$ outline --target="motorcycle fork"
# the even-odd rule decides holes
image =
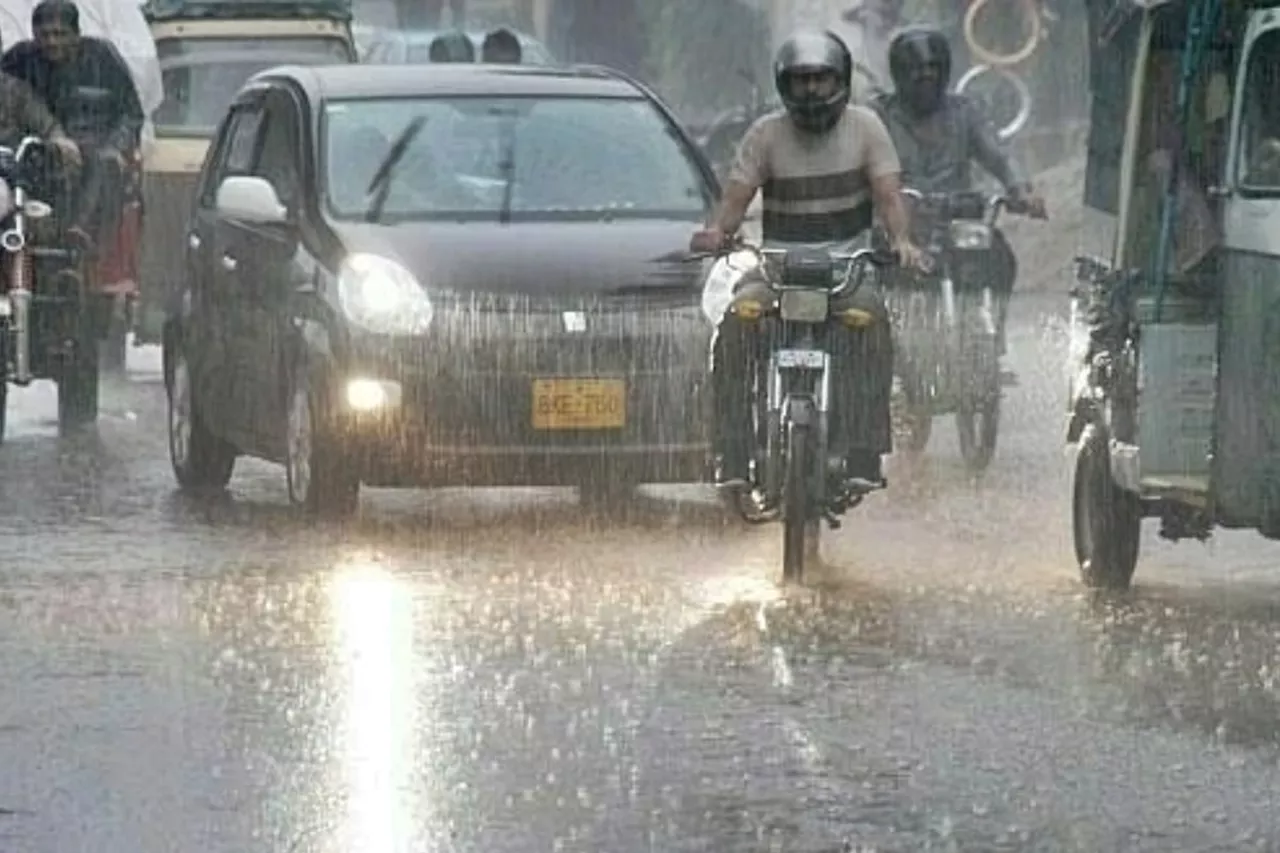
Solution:
[[[30,350],[30,311],[32,296],[30,285],[32,276],[31,261],[26,246],[25,216],[22,211],[26,196],[20,189],[15,191],[15,210],[12,227],[0,235],[0,246],[10,254],[9,284],[8,293],[12,309],[11,330],[13,337],[13,381],[19,385],[28,385],[32,380]]]

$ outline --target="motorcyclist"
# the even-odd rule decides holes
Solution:
[[[741,225],[757,190],[763,193],[763,236],[766,243],[848,244],[872,224],[873,205],[894,237],[894,247],[903,263],[923,267],[929,262],[909,239],[906,212],[900,196],[899,160],[883,124],[869,108],[849,105],[853,59],[844,44],[830,32],[800,32],[783,42],[774,61],[775,84],[784,107],[756,120],[742,139],[720,203],[705,227],[694,235],[690,245],[695,252],[720,250]],[[883,485],[881,455],[892,450],[889,405],[893,364],[891,332],[883,302],[865,286],[844,298],[873,314],[878,322],[870,328],[835,336],[835,370],[830,447],[848,488],[865,490]],[[717,483],[724,488],[746,485],[751,425],[747,376],[755,367],[755,341],[747,325],[726,315],[719,322],[712,353],[716,417]],[[739,292],[767,287],[759,276],[746,276]]]
[[[54,146],[69,166],[77,169],[81,164],[80,152],[77,145],[66,133],[54,115],[26,83],[0,70],[0,144],[16,145],[22,137],[30,135],[38,137]]]
[[[127,153],[137,147],[145,118],[133,80],[124,59],[109,41],[80,35],[79,10],[72,0],[44,0],[32,10],[33,40],[20,42],[8,50],[0,61],[0,70],[25,82],[47,105],[79,147],[85,163],[81,186],[71,217],[71,231],[87,244],[92,244],[100,234],[111,234],[123,205],[124,175]]]
[[[1022,179],[997,139],[993,126],[969,97],[948,93],[952,65],[951,48],[942,32],[928,27],[912,27],[899,32],[889,44],[889,67],[895,92],[878,96],[872,104],[886,126],[901,159],[904,184],[925,193],[963,192],[973,188],[971,164],[975,160],[1002,185],[1011,201],[1010,207],[1038,218],[1046,217],[1045,201]],[[1017,274],[1017,260],[1005,236],[996,229],[992,246],[993,266],[988,283],[999,301],[999,332],[1002,348],[1008,302]]]
[[[483,42],[481,50],[481,62],[496,64],[520,64],[522,60],[522,49],[518,36],[508,28],[502,27],[489,32]]]
[[[435,37],[428,48],[428,58],[431,63],[448,63],[453,62],[472,63],[476,61],[475,47],[470,37],[465,33],[459,30],[453,30],[441,34]]]

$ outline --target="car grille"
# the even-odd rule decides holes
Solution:
[[[631,300],[536,300],[525,298],[471,297],[439,304],[430,339],[433,353],[425,358],[434,373],[409,391],[409,401],[434,428],[434,442],[534,446],[599,445],[603,442],[642,445],[690,443],[704,441],[706,372],[710,330],[696,307],[666,308]],[[621,378],[627,382],[627,423],[618,430],[539,431],[531,427],[533,380],[557,378]],[[574,332],[566,328],[565,312],[580,312],[586,329]]]

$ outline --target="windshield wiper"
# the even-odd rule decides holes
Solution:
[[[418,115],[408,123],[391,146],[372,178],[366,192],[374,197],[365,215],[365,222],[376,223],[380,221],[383,209],[389,196],[392,174],[407,152],[410,145],[418,135],[426,122],[426,115]]]
[[[502,205],[499,214],[499,223],[504,224],[510,224],[515,172],[516,125],[517,115],[514,111],[509,111],[504,114],[510,119],[509,133],[507,137],[507,147],[502,161],[499,165],[504,182],[503,189]]]

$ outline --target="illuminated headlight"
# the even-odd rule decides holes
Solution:
[[[349,380],[346,386],[347,405],[355,412],[370,412],[383,411],[399,407],[401,401],[402,391],[400,384],[396,382],[375,380],[366,378],[357,378]]]
[[[8,318],[12,316],[12,304],[8,296],[0,296],[0,318]]]
[[[371,332],[378,334],[413,335],[425,332],[433,319],[433,306],[416,278],[400,264],[387,258],[371,254],[358,253],[348,256],[339,271],[337,283],[340,302],[343,310],[352,322]]]
[[[701,301],[702,312],[712,325],[718,325],[732,301],[734,292],[742,276],[758,265],[757,256],[751,252],[739,251],[718,259],[713,265],[704,282]]]
[[[992,244],[992,230],[990,226],[977,222],[958,221],[951,223],[950,228],[951,241],[954,247],[959,250],[982,250],[989,249]]]

